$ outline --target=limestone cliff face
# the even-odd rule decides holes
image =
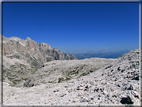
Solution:
[[[70,60],[77,59],[74,55],[70,54],[71,55],[61,52],[63,51],[61,51],[55,48],[53,50],[50,45],[45,43],[38,43],[33,40],[32,40],[28,37],[27,36],[26,40],[23,40],[17,37],[15,37],[7,38],[3,36],[3,55],[9,58],[13,59],[13,58],[25,60],[35,66],[39,66],[38,67],[42,65],[43,63],[54,60]]]

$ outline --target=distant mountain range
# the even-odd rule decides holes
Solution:
[[[97,52],[89,51],[85,53],[71,53],[75,55],[73,56],[75,56],[79,59],[91,58],[95,57],[104,58],[117,58],[124,54],[129,52],[131,50],[125,50],[127,49],[119,51],[114,52],[102,50]]]

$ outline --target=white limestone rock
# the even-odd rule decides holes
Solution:
[[[140,68],[139,70],[140,64],[140,54],[138,49],[130,52],[118,58],[117,60],[109,59],[94,58],[81,60],[59,61],[54,61],[48,62],[44,64],[45,66],[37,70],[35,73],[31,74],[31,80],[33,78],[34,87],[22,87],[24,86],[16,87],[11,87],[8,83],[4,82],[4,92],[3,97],[4,101],[4,105],[58,105],[56,106],[63,105],[93,105],[97,106],[102,105],[106,105],[110,104],[114,106],[118,105],[121,106],[127,104],[137,105],[140,106],[141,99],[140,92]],[[66,81],[64,80],[68,77],[71,78]],[[79,72],[76,74],[77,70]]]

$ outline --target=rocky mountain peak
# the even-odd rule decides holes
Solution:
[[[34,66],[38,66],[38,67],[42,66],[43,63],[54,60],[69,60],[78,59],[73,55],[68,55],[64,54],[60,51],[57,49],[52,49],[50,45],[45,43],[39,43],[39,44],[33,40],[30,39],[32,38],[27,37],[26,40],[23,40],[17,37],[6,38],[4,37],[6,39],[3,39],[3,44],[4,56],[5,56],[12,59],[14,58],[18,59],[17,58],[22,60],[26,60],[26,61],[31,63]]]
[[[13,36],[15,37],[10,37],[9,40],[20,41],[22,39],[17,37]]]
[[[57,48],[53,48],[54,51],[58,51],[58,49]]]
[[[29,41],[32,39],[28,37],[27,36],[26,40]]]
[[[4,37],[3,38],[3,39],[7,39],[5,36],[1,35],[0,36]]]
[[[51,46],[49,44],[43,43],[39,43],[39,47],[43,48],[45,50],[49,49],[50,50],[51,50]]]

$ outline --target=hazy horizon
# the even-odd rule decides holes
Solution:
[[[3,3],[3,35],[8,38],[15,36],[25,40],[28,37],[35,41],[39,43],[45,43],[49,44],[52,48],[56,48],[63,51],[68,53],[72,52],[78,52],[99,51],[103,50],[112,51],[119,51],[127,49],[128,50],[139,49],[139,3]]]
[[[74,51],[72,52],[71,50],[70,52],[63,51],[63,52],[71,54],[74,53],[75,54],[75,53],[87,53],[87,52],[101,52],[101,51],[106,51],[106,52],[119,52],[119,51],[125,51],[126,50],[126,51],[131,51],[131,49],[122,49],[122,50],[115,50],[115,51],[114,50],[108,50],[106,48],[101,50]],[[11,37],[7,37],[3,35],[4,37],[6,37],[6,38],[11,38]],[[52,48],[52,46],[51,47],[52,49],[57,47],[54,47]],[[16,36],[12,36],[12,37],[16,37]],[[40,43],[44,43],[44,42],[40,42]],[[32,37],[31,40],[33,40]],[[23,39],[23,40],[26,40],[26,39]],[[58,50],[61,50],[57,48]],[[22,38],[20,38],[21,40]],[[133,48],[132,50],[134,50]],[[45,43],[48,44],[48,43]],[[19,38],[19,37],[18,37]],[[29,37],[30,38],[30,37]],[[35,41],[36,42],[36,41]],[[50,45],[50,44],[49,44]],[[61,51],[62,51],[62,50]]]

